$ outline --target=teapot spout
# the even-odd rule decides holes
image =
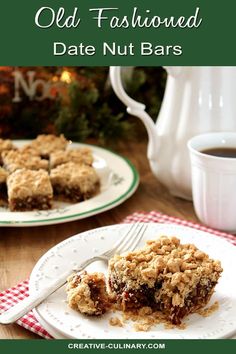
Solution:
[[[183,71],[183,67],[179,66],[164,66],[164,69],[166,69],[167,73],[171,76],[175,78],[179,76]]]

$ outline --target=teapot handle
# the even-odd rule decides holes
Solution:
[[[118,97],[127,107],[127,111],[128,113],[141,119],[147,130],[149,141],[148,149],[147,154],[149,160],[156,160],[159,148],[159,145],[157,140],[156,129],[155,125],[152,119],[145,110],[146,106],[141,103],[136,101],[130,97],[128,95],[125,91],[122,83],[121,74],[121,67],[117,66],[110,66],[110,76],[111,84],[115,92]]]

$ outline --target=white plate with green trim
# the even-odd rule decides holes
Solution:
[[[100,213],[113,208],[122,203],[132,195],[138,187],[139,181],[139,176],[137,171],[130,161],[119,155],[106,149],[92,145],[77,143],[71,143],[70,148],[90,147],[94,156],[94,167],[99,175],[101,182],[101,190],[99,194],[88,200],[78,203],[67,203],[55,201],[51,210],[44,211],[16,212],[12,212],[7,208],[0,207],[0,226],[16,227],[27,226],[37,226],[55,224],[81,219]],[[13,142],[17,147],[21,147],[30,141],[20,140]]]

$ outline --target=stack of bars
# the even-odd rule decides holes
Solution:
[[[18,148],[9,140],[0,139],[0,206],[8,206],[11,211],[47,210],[53,207],[53,199],[77,203],[92,197],[98,193],[100,186],[99,178],[93,166],[93,156],[91,150],[87,148],[68,149],[69,143],[63,135],[57,136],[49,134],[50,135],[40,135],[34,140],[25,146]]]

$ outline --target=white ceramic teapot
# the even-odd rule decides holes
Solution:
[[[123,87],[121,77],[121,67],[110,67],[110,77],[112,86],[116,94],[127,107],[128,113],[141,119],[147,130],[149,139],[148,152],[148,157],[151,168],[154,174],[169,190],[171,194],[186,199],[192,199],[190,161],[187,149],[187,141],[195,135],[206,132],[218,132],[223,131],[236,132],[236,67],[166,67],[168,75],[165,94],[156,125],[145,111],[145,105],[134,100],[127,95]]]

